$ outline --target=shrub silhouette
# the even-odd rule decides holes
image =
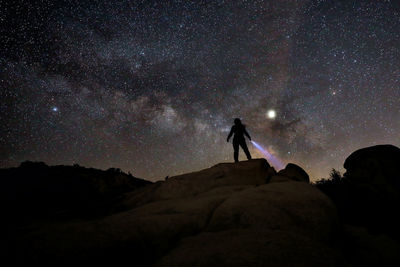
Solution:
[[[337,170],[333,168],[330,173],[329,178],[327,179],[324,178],[316,182],[315,183],[318,188],[328,187],[332,185],[333,184],[339,184],[342,180],[344,178],[340,172],[340,171]]]

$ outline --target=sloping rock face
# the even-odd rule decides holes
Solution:
[[[275,174],[276,172],[265,159],[259,159],[255,160],[243,161],[235,164],[229,163],[220,163],[210,168],[199,171],[176,176],[170,178],[164,182],[158,182],[152,186],[146,188],[142,191],[133,193],[126,202],[127,206],[141,205],[148,202],[157,201],[166,199],[183,198],[197,195],[212,189],[225,186],[246,185],[257,185],[266,184],[272,174]]]
[[[19,263],[41,263],[63,265],[70,265],[76,262],[82,263],[124,265],[128,262],[140,266],[325,266],[343,266],[343,258],[338,249],[333,246],[338,224],[336,210],[329,198],[313,186],[305,182],[297,181],[290,177],[277,174],[265,159],[255,159],[238,163],[223,163],[201,171],[173,177],[163,182],[159,182],[126,195],[124,206],[126,211],[99,219],[87,221],[51,222],[36,224],[17,236],[14,246],[10,248],[13,260]]]

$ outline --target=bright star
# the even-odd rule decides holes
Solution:
[[[276,113],[275,110],[269,110],[267,113],[267,117],[270,119],[274,119],[276,117]]]
[[[53,106],[52,111],[57,112],[58,111],[58,107],[54,107]]]

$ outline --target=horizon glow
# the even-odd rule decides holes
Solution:
[[[251,141],[251,142],[263,155],[268,161],[270,163],[275,167],[277,171],[284,168],[284,163],[279,159],[273,155],[266,149],[264,148],[259,144],[252,140]]]

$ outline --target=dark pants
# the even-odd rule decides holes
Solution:
[[[233,139],[234,157],[235,162],[238,162],[239,146],[240,145],[245,153],[247,157],[247,159],[251,159],[251,156],[245,141],[244,139]]]

